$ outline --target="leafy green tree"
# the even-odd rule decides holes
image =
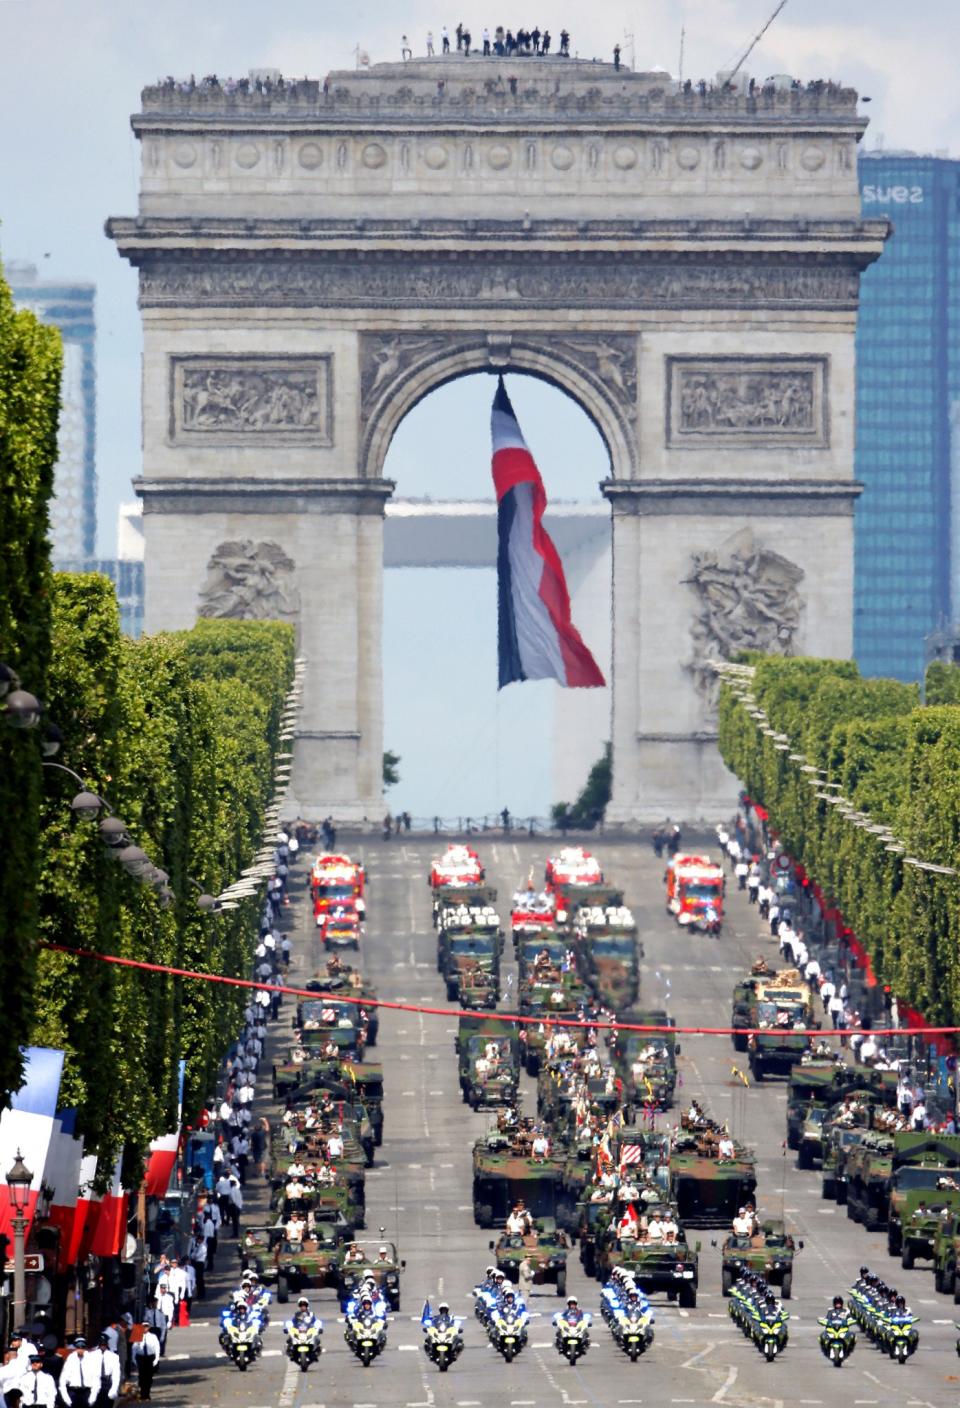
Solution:
[[[383,785],[386,789],[400,782],[399,765],[402,757],[387,749],[383,754]]]
[[[60,335],[27,312],[15,310],[8,285],[0,275],[0,661],[21,676],[23,688],[43,700],[48,697],[47,670],[50,654],[50,561],[48,535],[48,505],[53,489],[62,355]],[[0,910],[5,928],[0,953],[0,985],[4,994],[6,1018],[0,1038],[0,1105],[22,1080],[21,1048],[26,1040],[32,1013],[38,916],[38,883],[40,850],[41,756],[35,731],[25,734],[5,726],[0,729]]]
[[[573,804],[561,803],[554,804],[551,809],[552,823],[561,830],[570,829],[590,830],[601,823],[610,800],[612,787],[612,748],[609,742],[604,745],[603,754],[592,767],[583,788]]]

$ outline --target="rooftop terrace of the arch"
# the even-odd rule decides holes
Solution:
[[[139,268],[144,333],[144,472],[148,628],[185,625],[198,614],[282,614],[297,622],[309,672],[293,782],[302,812],[377,817],[382,743],[381,610],[383,507],[393,488],[381,475],[389,440],[406,412],[441,382],[478,369],[524,371],[546,378],[574,397],[596,424],[611,455],[604,491],[612,507],[614,821],[721,814],[732,786],[717,757],[708,659],[749,645],[845,656],[851,648],[854,336],[859,274],[881,251],[887,224],[861,220],[854,149],[865,127],[854,92],[828,84],[758,93],[680,91],[664,77],[575,60],[462,59],[452,55],[246,92],[149,87],[133,123],[143,153],[139,214],[107,224],[119,250]]]

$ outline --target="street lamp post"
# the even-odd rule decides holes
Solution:
[[[26,1305],[25,1276],[25,1234],[27,1223],[25,1215],[33,1175],[24,1163],[18,1147],[14,1164],[5,1176],[13,1209],[14,1255],[14,1288],[12,1329],[19,1328],[25,1315]]]

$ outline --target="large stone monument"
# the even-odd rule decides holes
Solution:
[[[308,670],[293,784],[303,814],[379,815],[382,736],[381,611],[385,455],[402,416],[437,385],[468,372],[509,370],[548,379],[576,400],[597,425],[611,457],[604,489],[612,510],[614,821],[719,815],[729,808],[733,783],[717,756],[710,658],[746,647],[846,656],[851,649],[854,343],[859,272],[880,253],[887,225],[860,219],[855,147],[865,127],[853,92],[833,86],[681,89],[665,77],[569,59],[467,59],[454,55],[304,81],[148,87],[133,125],[143,156],[139,215],[109,221],[108,232],[139,272],[144,335],[143,435],[147,629],[187,626],[197,615],[276,616],[296,622]]]

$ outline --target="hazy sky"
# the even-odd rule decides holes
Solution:
[[[644,70],[659,65],[677,73],[681,25],[686,26],[684,73],[694,79],[732,64],[774,8],[774,0],[648,0],[630,5],[598,0],[589,6],[542,3],[498,14],[470,1],[457,11],[420,0],[327,5],[320,0],[190,0],[0,0],[0,51],[4,65],[0,96],[0,256],[37,262],[43,276],[92,279],[98,287],[98,448],[102,551],[113,555],[116,506],[140,467],[139,404],[139,338],[135,276],[103,236],[103,220],[136,211],[137,155],[128,120],[144,84],[168,73],[242,75],[251,67],[273,66],[295,76],[352,67],[358,43],[375,61],[399,58],[401,32],[423,53],[426,30],[465,21],[475,34],[500,22],[570,28],[575,53],[608,58],[616,41]],[[867,144],[960,154],[960,86],[957,82],[958,0],[791,0],[746,66],[756,76],[782,72],[843,80],[872,98]],[[484,453],[490,386],[480,379],[421,407],[417,423],[426,439],[438,443],[476,424]],[[547,399],[525,417],[528,434],[540,437],[550,463],[542,465],[555,493],[597,483],[581,438],[571,455]],[[430,470],[403,429],[387,471],[397,471],[402,491],[450,492],[450,458]]]

